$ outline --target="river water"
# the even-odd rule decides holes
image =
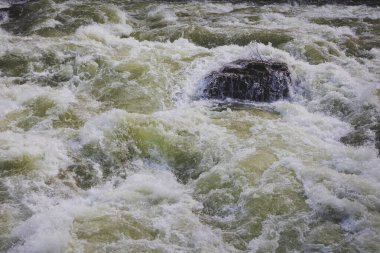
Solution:
[[[380,117],[380,7],[324,5],[320,6],[280,4],[267,5],[196,2],[180,3],[115,0],[111,1],[39,0],[0,11],[0,251],[9,252],[308,252],[380,252]],[[201,79],[233,60],[259,57],[267,60],[287,62],[293,80],[290,99],[269,104],[237,101],[216,101],[200,99],[204,84]],[[4,1],[0,8],[10,8]]]

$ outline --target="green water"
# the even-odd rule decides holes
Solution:
[[[0,251],[9,252],[380,252],[380,175],[379,171],[380,115],[379,86],[380,74],[379,7],[331,5],[317,6],[280,4],[266,5],[199,2],[111,1],[87,1],[39,0],[11,7],[0,26]],[[204,77],[233,60],[259,58],[287,63],[292,76],[291,98],[270,104],[241,101],[212,101],[200,99]]]

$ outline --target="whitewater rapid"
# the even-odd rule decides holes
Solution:
[[[196,2],[183,3],[112,1],[41,1],[28,2],[24,7],[4,15],[0,31],[0,251],[13,252],[380,252],[380,170],[379,145],[380,128],[380,40],[380,7],[325,5],[321,6],[279,4],[267,5]],[[258,57],[287,63],[293,80],[290,99],[269,104],[237,101],[200,100],[204,77],[233,60]]]

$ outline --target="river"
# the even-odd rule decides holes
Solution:
[[[361,5],[313,5],[278,3],[266,5],[253,3],[122,1],[39,0],[12,6],[3,0],[0,5],[0,251],[7,252],[279,252],[380,252],[380,7]],[[269,61],[281,61],[288,65],[292,80],[291,98],[271,103],[256,103],[232,100],[220,101],[201,98],[205,76],[235,59],[259,58]]]

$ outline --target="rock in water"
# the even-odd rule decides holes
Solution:
[[[204,97],[208,98],[221,99],[231,98],[261,102],[272,102],[281,99],[287,98],[289,95],[289,86],[291,82],[290,74],[286,63],[268,61],[248,60],[237,60],[225,66],[220,71],[215,71],[206,77],[206,87],[204,90]]]

